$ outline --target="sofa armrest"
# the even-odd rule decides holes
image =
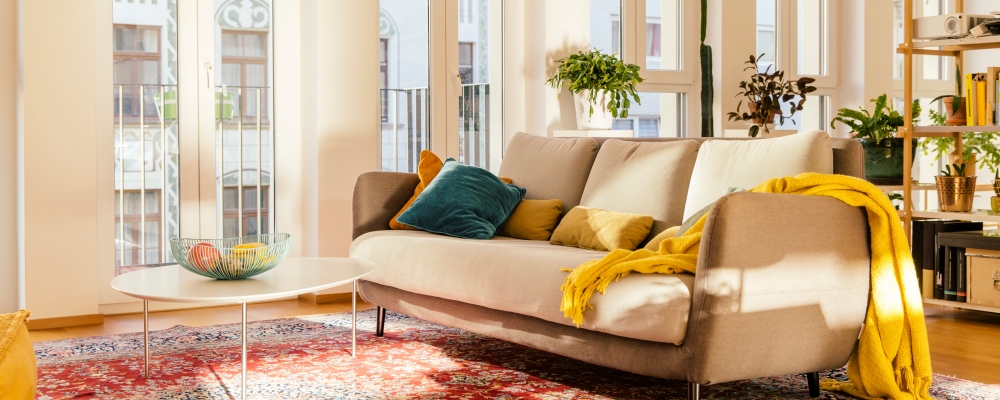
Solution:
[[[759,377],[824,371],[845,366],[857,340],[867,310],[870,276],[870,256],[867,217],[863,209],[852,207],[834,198],[783,194],[755,193],[735,193],[723,197],[710,211],[703,233],[685,346],[691,350],[692,364],[689,381],[706,384]]]
[[[413,195],[415,189],[419,182],[418,174],[412,173],[388,172],[376,171],[361,174],[357,180],[353,195],[353,234],[352,238],[356,238],[368,232],[389,229],[389,222]]]

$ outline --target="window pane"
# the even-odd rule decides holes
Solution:
[[[682,63],[682,40],[683,16],[682,0],[648,0],[646,4],[646,24],[647,28],[646,43],[646,70],[680,70]]]
[[[809,96],[803,106],[803,110],[798,112],[797,115],[801,115],[799,123],[799,131],[802,132],[816,130],[829,131],[829,126],[831,115],[830,100],[829,96]]]
[[[798,41],[798,70],[801,75],[827,75],[827,21],[826,17],[827,9],[827,0],[798,0]]]
[[[499,35],[499,30],[494,28],[493,22],[499,22],[499,15],[493,15],[490,10],[502,4],[502,0],[478,0],[465,2],[465,18],[459,18],[458,25],[459,59],[459,70],[463,83],[458,104],[459,126],[458,136],[459,162],[488,169],[495,169],[498,165],[502,141],[495,140],[491,124],[500,120],[498,115],[492,115],[491,111],[499,111],[491,101],[491,89],[499,89],[499,79],[493,80],[491,74],[491,62],[502,56]],[[498,128],[495,134],[502,135]]]
[[[179,192],[177,80],[177,10],[164,2],[142,4],[141,8],[135,4],[115,1],[112,6],[114,128],[112,132],[114,146],[115,246],[116,274],[171,261],[170,251],[165,251],[164,241],[179,236]]]
[[[379,17],[380,35],[379,46],[385,48],[386,64],[377,66],[385,73],[385,89],[380,89],[381,109],[381,167],[387,171],[415,171],[421,150],[429,148],[430,139],[427,127],[429,114],[428,89],[429,60],[428,31],[428,0],[380,0],[380,13]],[[472,19],[468,14],[473,11],[466,1],[458,17],[467,21],[462,27],[470,26]],[[463,36],[462,41],[474,41]],[[467,76],[473,72],[467,71]]]
[[[605,53],[621,53],[621,28],[620,24],[621,6],[620,0],[590,0],[590,46],[599,50]]]
[[[262,58],[266,57],[266,53],[265,36],[258,34],[243,34],[244,48],[244,57],[253,57]]]
[[[240,34],[222,32],[222,56],[242,56],[243,54],[242,38]]]
[[[903,0],[893,0],[893,7],[894,16],[893,21],[893,40],[892,47],[890,51],[893,56],[893,67],[894,79],[904,79],[904,63],[902,54],[897,54],[896,50],[903,41],[904,31],[904,21],[903,17],[904,11],[903,9],[904,5]]]
[[[640,92],[640,104],[632,104],[627,119],[617,119],[611,129],[620,130],[633,129],[633,137],[683,137],[687,136],[686,106],[687,101],[684,93],[662,93]]]
[[[773,71],[777,57],[776,48],[777,50],[776,21],[777,13],[775,0],[757,0],[756,21],[757,25],[756,32],[757,47],[755,56],[760,56],[760,60],[758,66],[761,72],[765,71],[769,68]]]

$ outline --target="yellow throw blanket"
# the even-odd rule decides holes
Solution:
[[[24,324],[31,312],[25,310],[21,310],[15,313],[0,314],[0,360],[3,360],[7,350],[13,342],[16,335]]]
[[[849,176],[806,173],[798,176],[772,179],[755,188],[751,192],[792,194],[833,197],[849,205],[866,209],[871,235],[871,288],[864,330],[848,364],[849,383],[825,380],[820,384],[824,389],[838,391],[862,398],[931,399],[928,392],[932,378],[929,350],[921,296],[909,247],[900,219],[890,200],[872,184]],[[603,293],[609,283],[632,272],[670,274],[695,273],[700,242],[706,218],[702,217],[684,236],[663,240],[657,252],[646,250],[615,250],[602,259],[585,263],[572,270],[562,286],[563,296],[561,310],[579,326],[583,320],[583,312],[590,307],[589,300],[595,291]]]

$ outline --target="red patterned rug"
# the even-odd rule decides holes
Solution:
[[[350,358],[350,314],[344,313],[254,322],[249,325],[248,399],[388,399],[411,398],[460,399],[686,399],[686,383],[650,378],[599,367],[518,345],[392,313],[388,315],[385,337],[374,337],[374,311],[359,313],[358,359]],[[239,397],[239,325],[231,324],[199,328],[177,327],[151,333],[151,379],[142,378],[142,333],[52,341],[34,343],[39,364],[38,394],[40,399],[87,398],[129,399],[220,399]],[[808,398],[806,380],[800,375],[725,383],[702,388],[703,399],[736,398],[743,399]],[[939,399],[1000,399],[1000,388],[937,375],[931,395]],[[839,380],[847,379],[843,370],[821,374]],[[822,399],[847,398],[824,391]]]

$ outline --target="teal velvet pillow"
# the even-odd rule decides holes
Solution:
[[[476,239],[489,239],[493,237],[500,226],[512,213],[526,193],[526,189],[504,183],[499,177],[484,169],[465,165],[449,159],[435,178],[415,200],[411,206],[397,218],[400,223],[429,232],[463,238]]]

